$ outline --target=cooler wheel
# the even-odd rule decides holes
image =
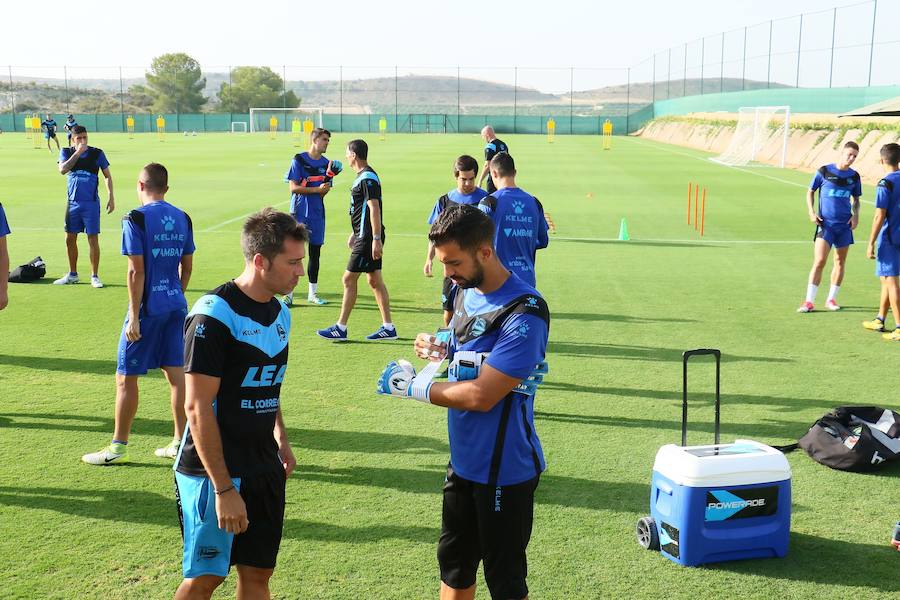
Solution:
[[[659,551],[660,545],[658,531],[653,518],[648,516],[642,518],[637,522],[636,531],[637,542],[645,549]]]

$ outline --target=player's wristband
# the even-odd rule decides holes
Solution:
[[[215,491],[215,495],[219,496],[223,495],[223,494],[235,489],[235,485],[231,485],[223,490],[219,490]]]
[[[420,381],[413,380],[409,389],[409,396],[418,401],[425,403],[430,404],[430,389],[433,383],[430,378],[429,379]]]
[[[376,241],[381,241],[381,236],[379,235],[373,235],[373,240]]]

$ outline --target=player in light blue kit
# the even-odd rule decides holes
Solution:
[[[548,233],[549,229],[542,206],[538,199],[516,186],[516,170],[513,158],[507,152],[500,152],[490,162],[491,177],[498,189],[480,202],[479,208],[493,219],[495,226],[494,248],[503,265],[532,286],[536,286],[535,262],[537,250],[547,247],[549,243]]]
[[[100,251],[99,244],[100,223],[99,172],[104,176],[108,193],[107,214],[112,213],[115,207],[113,184],[109,168],[110,164],[102,150],[88,145],[87,129],[76,124],[71,130],[75,146],[62,149],[59,160],[59,172],[67,177],[67,192],[68,204],[65,221],[66,241],[68,259],[70,270],[67,274],[52,283],[59,285],[79,283],[77,268],[78,253],[77,240],[78,234],[84,232],[88,239],[92,272],[91,284],[95,289],[104,287],[98,275]]]
[[[429,374],[436,366],[433,362],[419,377],[407,361],[394,361],[387,366],[378,381],[377,392],[447,407],[450,461],[443,489],[442,530],[438,547],[442,599],[474,599],[478,562],[483,562],[485,579],[493,599],[520,599],[528,597],[526,549],[532,532],[534,493],[546,464],[534,424],[534,395],[547,370],[545,357],[550,317],[547,305],[535,288],[504,268],[493,248],[494,226],[488,217],[473,206],[456,205],[443,212],[428,234],[447,275],[456,284],[453,290],[454,313],[449,344],[439,343],[435,335],[419,334],[414,344],[418,357],[434,361],[450,358],[448,383],[433,383]]]
[[[127,285],[129,296],[128,312],[121,333],[117,355],[115,429],[111,444],[97,452],[84,455],[81,459],[88,464],[103,465],[128,462],[127,443],[138,404],[138,377],[152,369],[161,368],[170,386],[170,396],[174,425],[173,442],[155,452],[158,457],[175,458],[186,423],[183,333],[187,304],[184,294],[192,271],[192,256],[195,250],[191,221],[187,214],[166,201],[165,196],[168,189],[168,173],[164,166],[151,162],[141,171],[137,184],[140,207],[128,213],[123,219],[122,254],[128,257]]]
[[[2,204],[0,204],[0,311],[8,306],[8,289],[9,263],[9,257],[6,238],[11,232],[7,220]]]
[[[859,145],[849,140],[843,147],[839,163],[822,166],[815,174],[807,192],[806,201],[810,220],[817,225],[814,237],[814,261],[809,276],[806,298],[797,311],[801,313],[812,312],[823,270],[831,248],[835,248],[831,284],[825,307],[832,311],[840,310],[836,297],[842,283],[849,246],[854,243],[852,232],[858,224],[860,204],[859,200],[862,194],[860,174],[850,168],[859,153]],[[817,213],[815,206],[815,191],[819,191],[819,207]]]
[[[41,127],[44,132],[44,136],[47,142],[48,151],[52,153],[52,150],[50,144],[50,140],[53,139],[57,146],[57,152],[60,152],[60,145],[57,136],[57,124],[50,113],[48,113],[45,120],[41,122]]]
[[[311,144],[308,151],[295,155],[286,177],[292,194],[291,205],[291,213],[299,223],[304,224],[309,234],[307,272],[309,281],[308,302],[317,305],[325,305],[327,301],[318,297],[317,288],[321,251],[325,238],[326,211],[324,205],[324,197],[331,189],[333,178],[342,171],[341,161],[332,161],[325,157],[331,134],[327,129],[317,128],[311,132]],[[289,307],[293,302],[293,291],[284,297],[284,301]]]
[[[475,158],[467,155],[462,155],[455,160],[453,171],[456,182],[456,188],[438,198],[427,221],[429,225],[433,225],[442,212],[450,206],[458,204],[478,204],[487,194],[484,190],[476,186],[476,179],[478,171],[478,164]],[[452,314],[452,305],[449,301],[449,292],[452,286],[452,281],[445,277],[443,282],[442,293],[442,304],[444,312],[444,325],[449,324]],[[427,255],[423,270],[425,277],[432,277],[432,269],[433,259],[435,255],[434,244],[429,242]]]
[[[867,247],[867,257],[876,260],[876,275],[881,279],[881,293],[879,311],[875,319],[862,323],[865,328],[883,332],[885,318],[888,308],[892,310],[895,327],[893,331],[883,335],[884,339],[891,341],[900,341],[900,165],[900,146],[896,143],[884,144],[880,151],[880,161],[886,170],[886,174],[879,182],[876,190],[875,213]]]

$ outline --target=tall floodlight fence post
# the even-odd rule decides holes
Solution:
[[[68,114],[70,110],[69,103],[69,92],[68,85],[67,66],[63,66],[64,79],[65,99],[66,111]]]
[[[287,108],[286,103],[286,84],[287,80],[286,69],[286,65],[282,65],[282,74],[283,72],[282,81],[282,108]],[[290,131],[288,123],[284,122],[283,124],[285,132]]]
[[[339,66],[339,131],[343,132],[343,66]]]
[[[700,65],[700,95],[704,95],[704,80],[705,72],[704,68],[705,64],[705,36],[701,40]]]
[[[668,71],[666,83],[666,99],[668,100],[670,97],[671,68],[671,47],[668,50],[668,58],[667,63],[668,61],[667,71]]]
[[[119,68],[120,98],[120,102],[121,124],[123,133],[127,128],[125,122],[124,99],[124,85],[121,65]]]
[[[394,70],[394,92],[395,100],[394,104],[395,128],[395,133],[398,129],[399,107],[399,79],[398,66],[395,65]]]
[[[682,97],[686,96],[687,67],[688,63],[687,44],[686,42],[684,45],[684,63],[683,78]]]
[[[796,74],[796,82],[795,87],[799,88],[800,78],[800,69],[802,49],[802,42],[803,22],[803,18],[805,16],[801,13],[799,16],[800,19],[798,33],[797,57]]]
[[[878,5],[877,0],[874,0],[873,6],[872,25],[870,41],[870,47],[868,71],[867,86],[871,86],[874,52],[874,45],[876,21]]]
[[[651,102],[656,102],[656,60],[657,54],[653,54],[652,63],[652,73],[651,80],[652,78],[651,98]]]
[[[745,25],[743,33],[743,42],[742,65],[742,76],[741,89],[743,92],[746,88],[746,72],[747,50],[747,28]]]
[[[720,93],[724,92],[724,77],[725,55],[725,33],[723,32],[721,36],[720,63]]]
[[[626,118],[625,129],[624,133],[626,136],[629,132],[630,118],[630,108],[631,74],[631,70],[630,66],[627,70],[626,98]]]
[[[461,103],[460,70],[460,66],[457,66],[457,73],[456,77],[457,89],[457,104],[456,108],[457,120],[457,132],[460,132],[460,109]]]
[[[570,67],[570,94],[569,92],[570,100],[570,135],[574,131],[573,127],[574,117],[574,67]]]
[[[517,94],[518,86],[518,67],[514,67],[514,71],[513,100],[513,133],[517,133],[517,114],[518,92]]]
[[[8,65],[9,86],[10,94],[11,112],[13,127],[13,133],[17,130],[16,124],[15,103],[15,93],[13,85],[12,74],[12,70],[11,65]]]
[[[831,88],[833,83],[834,55],[837,18],[837,7],[833,8],[832,30],[829,65],[829,82],[828,87]]]
[[[770,88],[771,82],[771,71],[772,49],[772,41],[774,21],[770,20],[769,28],[768,45],[767,77],[766,86],[767,89]]]

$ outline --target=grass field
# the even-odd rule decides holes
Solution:
[[[722,438],[748,437],[772,444],[796,440],[819,415],[836,405],[872,403],[896,408],[897,349],[859,326],[872,315],[879,291],[873,264],[863,256],[874,190],[865,188],[862,222],[839,299],[845,310],[797,315],[811,260],[811,230],[802,200],[809,174],[773,169],[730,169],[706,161],[700,153],[637,139],[616,138],[612,152],[601,152],[599,137],[558,137],[552,146],[543,137],[504,136],[517,160],[520,185],[540,198],[559,230],[537,260],[538,286],[549,302],[552,316],[548,360],[552,371],[536,398],[536,425],[549,462],[536,496],[535,528],[529,552],[529,582],[534,599],[900,597],[896,552],[887,543],[897,512],[897,466],[871,476],[830,471],[799,452],[791,454],[794,499],[791,544],[788,557],[685,569],[637,546],[633,531],[636,520],[647,513],[651,469],[657,447],[680,440],[681,351],[694,347],[722,348]],[[144,378],[129,467],[99,468],[80,464],[80,455],[108,443],[112,430],[116,345],[127,302],[118,222],[135,202],[134,185],[140,166],[152,160],[169,166],[172,201],[193,216],[197,246],[188,302],[242,270],[238,237],[243,215],[265,205],[288,206],[283,176],[295,151],[288,140],[242,135],[154,138],[92,133],[90,143],[106,150],[117,189],[117,211],[102,218],[102,291],[87,286],[11,285],[9,308],[0,314],[0,593],[3,598],[168,598],[180,581],[181,545],[174,503],[171,464],[151,454],[171,436],[167,386],[159,373]],[[444,410],[374,395],[375,379],[386,362],[397,357],[413,358],[410,339],[439,325],[440,278],[424,279],[425,221],[436,198],[452,187],[451,162],[461,152],[480,156],[481,142],[475,135],[406,135],[371,141],[370,161],[383,180],[387,241],[384,273],[402,341],[373,345],[360,342],[380,321],[371,293],[364,288],[350,322],[351,344],[332,345],[313,334],[336,320],[346,249],[349,172],[342,175],[327,200],[328,229],[319,290],[331,305],[294,307],[290,365],[282,392],[283,410],[300,467],[288,483],[286,529],[272,588],[276,599],[435,598],[441,491],[448,450]],[[41,254],[49,266],[46,283],[66,272],[62,225],[66,181],[56,172],[55,156],[30,148],[20,133],[0,135],[0,193],[13,233],[8,239],[14,266]],[[713,369],[699,360],[692,372],[691,444],[712,440]],[[687,181],[698,181],[709,189],[704,239],[685,224]],[[334,135],[330,155],[341,159],[348,134]],[[632,242],[614,242],[622,217],[628,220]],[[233,576],[218,595],[233,597]],[[87,274],[87,248],[82,246],[81,274]],[[481,579],[478,598],[489,597]]]

